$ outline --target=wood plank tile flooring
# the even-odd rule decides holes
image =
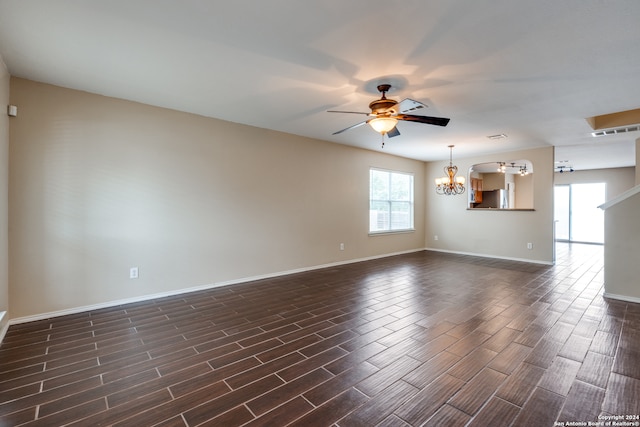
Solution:
[[[326,269],[11,326],[0,349],[0,425],[51,426],[286,426],[552,426],[556,422],[597,422],[601,416],[636,416],[640,414],[640,305],[603,299],[603,247],[594,245],[558,244],[558,260],[555,267],[426,251]]]

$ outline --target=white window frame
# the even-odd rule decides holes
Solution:
[[[415,189],[414,174],[406,172],[383,169],[371,167],[369,179],[369,235],[375,235],[392,233],[415,232],[414,223],[414,209]],[[410,177],[408,192],[408,198],[404,198],[394,199],[391,189],[394,177]],[[386,174],[387,182],[387,193],[386,197],[380,197],[380,191],[374,191],[374,175]],[[409,217],[399,221],[394,221],[394,216],[405,213]],[[400,206],[404,205],[408,208],[405,212],[399,211],[394,211],[393,206]],[[384,210],[373,209],[374,204],[381,206],[386,205]]]

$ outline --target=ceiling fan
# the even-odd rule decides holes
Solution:
[[[451,119],[445,118],[406,114],[405,113],[421,109],[426,107],[424,104],[407,98],[399,102],[386,98],[386,94],[392,86],[388,84],[382,84],[377,86],[378,91],[382,93],[382,97],[380,99],[373,101],[369,104],[370,113],[360,112],[331,110],[327,112],[338,113],[363,114],[373,118],[359,123],[333,133],[335,135],[363,125],[368,124],[383,136],[386,134],[389,138],[401,135],[396,126],[399,120],[442,126],[446,126]]]

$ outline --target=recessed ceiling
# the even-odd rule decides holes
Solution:
[[[596,131],[605,129],[626,127],[640,124],[640,109],[635,109],[631,110],[623,111],[613,113],[600,115],[588,118],[587,120],[591,127]]]
[[[58,85],[251,125],[427,161],[448,159],[447,145],[456,144],[456,158],[553,145],[560,157],[571,159],[575,169],[627,166],[635,165],[635,141],[640,133],[593,138],[586,118],[640,108],[640,55],[632,54],[640,43],[640,1],[569,0],[543,3],[487,0],[435,2],[405,1],[390,6],[388,0],[329,0],[306,2],[292,0],[205,2],[198,0],[113,0],[98,2],[70,0],[0,0],[0,53],[11,75]],[[388,140],[382,150],[379,135],[365,125],[335,136],[331,133],[359,122],[357,115],[326,113],[330,109],[366,111],[369,103],[380,96],[374,87],[382,82],[394,85],[388,96],[397,100],[411,98],[425,103],[429,109],[419,114],[452,118],[447,127],[401,122],[400,136]],[[504,134],[509,137],[493,141],[486,136]]]

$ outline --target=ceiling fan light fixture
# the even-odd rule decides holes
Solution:
[[[384,135],[395,127],[398,121],[398,120],[392,117],[378,117],[369,121],[369,124],[375,131]]]
[[[390,138],[400,135],[396,125],[400,121],[406,121],[446,127],[450,120],[449,118],[407,114],[409,112],[426,107],[425,105],[413,100],[407,98],[399,102],[395,100],[386,98],[386,94],[391,88],[391,84],[381,84],[376,87],[381,94],[381,98],[373,101],[369,105],[370,112],[328,110],[328,112],[337,113],[346,113],[367,115],[371,118],[333,133],[335,135],[363,125],[368,124],[377,132],[383,136],[386,135]]]

